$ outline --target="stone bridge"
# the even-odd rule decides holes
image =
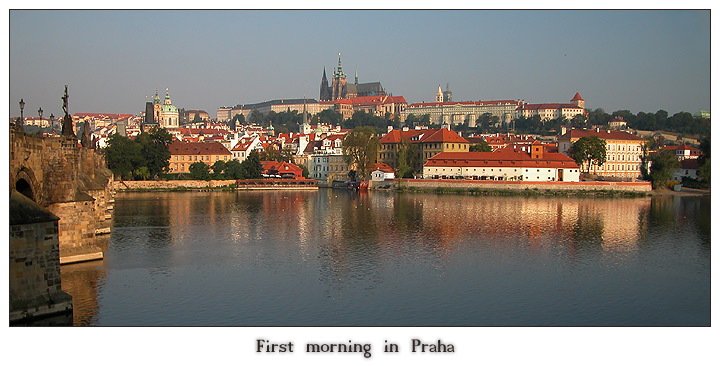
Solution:
[[[11,127],[10,136],[10,152],[9,177],[10,191],[16,190],[60,218],[58,225],[58,233],[60,256],[60,262],[65,263],[102,258],[102,249],[97,244],[96,235],[109,233],[113,203],[112,174],[106,167],[103,157],[91,149],[82,147],[74,136],[44,137],[25,134]]]

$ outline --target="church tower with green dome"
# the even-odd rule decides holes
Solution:
[[[179,111],[172,103],[170,98],[168,89],[166,87],[166,95],[161,104],[157,89],[153,101],[153,106],[155,121],[162,128],[179,128]]]

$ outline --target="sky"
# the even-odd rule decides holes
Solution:
[[[672,114],[683,111],[710,110],[710,10],[615,10],[611,11],[497,10],[364,10],[332,11],[310,10],[188,10],[184,11],[114,10],[13,10],[9,12],[9,87],[10,116],[19,116],[19,99],[25,100],[25,116],[35,116],[41,106],[45,115],[61,116],[64,85],[68,84],[70,113],[139,113],[157,89],[162,98],[167,88],[176,108],[206,110],[214,119],[218,107],[288,98],[318,98],[323,67],[330,78],[341,51],[343,69],[352,83],[357,68],[360,83],[379,81],[388,93],[404,96],[408,103],[433,101],[439,85],[449,84],[454,101],[516,99],[532,103],[567,103],[578,91],[590,109],[601,108],[608,112],[624,109],[633,113],[665,110]]]

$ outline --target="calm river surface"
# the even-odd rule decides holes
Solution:
[[[62,266],[62,288],[74,297],[74,325],[151,326],[359,326],[710,326],[710,197],[597,198],[493,197],[376,192],[364,194],[322,188],[317,191],[119,193],[116,199],[113,230],[108,240],[104,261]]]

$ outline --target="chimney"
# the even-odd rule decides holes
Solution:
[[[565,126],[561,126],[561,136],[566,134],[567,130],[567,127]]]

